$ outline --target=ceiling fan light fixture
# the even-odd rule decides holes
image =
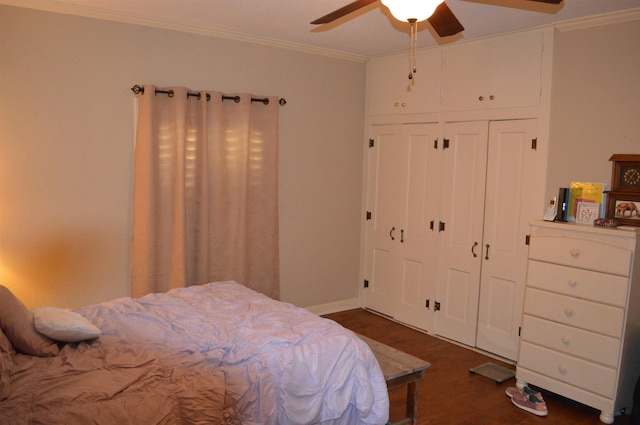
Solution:
[[[437,6],[441,4],[444,0],[381,0],[381,3],[386,6],[394,17],[400,21],[406,22],[411,20],[422,21],[428,19],[434,12]]]

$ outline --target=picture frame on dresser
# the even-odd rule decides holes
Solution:
[[[606,217],[610,219],[614,219],[622,225],[635,226],[640,227],[640,154],[614,154],[609,159],[612,163],[612,169],[611,190],[607,192],[606,213]]]
[[[607,217],[615,219],[622,225],[640,226],[640,193],[629,193],[609,192],[607,200]]]

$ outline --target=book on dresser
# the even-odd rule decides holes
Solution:
[[[613,423],[615,415],[623,411],[631,412],[635,384],[640,374],[640,277],[640,262],[637,258],[640,240],[640,227],[628,227],[608,228],[567,223],[537,221],[531,223],[531,229],[523,318],[516,374],[518,387],[530,384],[561,395],[600,410],[600,420],[608,424]]]

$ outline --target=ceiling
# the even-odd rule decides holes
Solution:
[[[0,4],[5,4],[176,29],[260,42],[289,45],[298,48],[308,48],[360,57],[370,57],[406,51],[409,45],[409,25],[395,20],[384,6],[377,2],[329,24],[318,26],[310,25],[309,22],[345,5],[353,0],[0,0]],[[640,13],[640,0],[566,0],[560,5],[543,4],[524,0],[445,0],[465,29],[461,34],[440,39],[426,22],[419,24],[418,49],[530,28],[604,14],[615,16],[631,9],[634,16]]]

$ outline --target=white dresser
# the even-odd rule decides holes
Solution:
[[[622,227],[613,229],[584,225],[540,221],[531,223],[531,233],[523,318],[516,376],[519,387],[528,383],[601,410],[600,420],[605,423],[613,423],[615,413],[624,408],[627,412],[631,411],[634,387],[640,373],[640,263],[635,254],[640,248],[640,227]]]

